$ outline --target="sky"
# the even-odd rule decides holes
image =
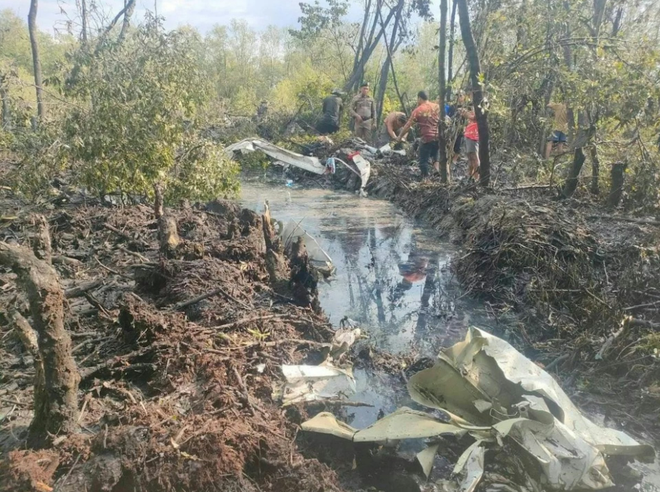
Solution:
[[[299,0],[137,0],[136,16],[141,17],[146,10],[154,11],[154,1],[157,1],[158,15],[165,17],[165,27],[175,28],[181,25],[191,25],[206,33],[214,24],[227,25],[231,19],[243,19],[253,28],[260,30],[270,25],[282,27],[294,27],[300,14]],[[67,17],[61,11],[69,12],[72,16],[76,11],[76,0],[39,0],[37,21],[41,30],[52,33],[55,26],[63,27]],[[30,0],[0,0],[0,10],[10,9],[23,18],[27,18]],[[123,8],[123,0],[95,0],[103,5],[108,17],[112,17]]]

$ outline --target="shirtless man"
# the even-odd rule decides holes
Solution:
[[[384,120],[378,139],[378,147],[383,146],[398,139],[400,130],[404,127],[407,121],[407,116],[402,112],[390,112]],[[405,140],[406,136],[404,134],[403,139]]]

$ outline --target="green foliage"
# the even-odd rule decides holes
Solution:
[[[167,196],[172,199],[183,197],[204,199],[236,190],[233,178],[236,171],[235,166],[207,143],[193,137],[198,109],[205,103],[210,92],[206,80],[195,55],[198,39],[188,31],[165,32],[156,21],[150,20],[133,32],[124,42],[100,51],[97,56],[90,57],[80,74],[74,89],[77,97],[85,96],[90,102],[70,112],[66,118],[65,129],[75,176],[81,184],[102,194],[117,190],[128,194],[149,195],[155,183],[161,182],[168,191]]]
[[[30,177],[20,176],[22,187],[32,194],[65,166],[80,183],[101,193],[115,190],[146,195],[156,180],[170,188],[169,199],[185,195],[197,198],[233,191],[236,166],[224,158],[221,151],[200,139],[200,134],[224,145],[254,134],[276,141],[286,141],[291,121],[308,131],[320,117],[321,101],[333,87],[343,88],[363,47],[358,44],[361,26],[347,18],[351,7],[345,0],[317,0],[303,4],[297,30],[269,27],[260,32],[237,19],[202,36],[191,26],[167,32],[152,19],[132,30],[123,42],[117,39],[119,25],[102,41],[92,32],[87,47],[78,46],[73,37],[41,34],[40,39],[50,128],[29,136],[30,120],[35,111],[31,53],[25,21],[6,11],[0,12],[0,86],[7,95],[10,123],[0,141],[20,154]],[[652,2],[607,2],[602,16],[595,16],[593,0],[530,2],[502,0],[471,2],[472,27],[480,52],[483,84],[487,94],[492,147],[508,174],[520,181],[560,182],[572,156],[559,159],[557,169],[537,155],[553,124],[546,107],[548,100],[565,103],[575,113],[575,134],[579,133],[578,115],[595,129],[587,145],[597,145],[601,163],[601,190],[606,191],[611,163],[627,162],[624,207],[645,213],[660,210],[659,124],[660,6]],[[417,91],[425,88],[435,99],[438,89],[438,27],[425,0],[406,0],[394,62],[398,85],[411,111]],[[468,76],[458,24],[455,28],[452,89],[466,88]],[[387,53],[382,38],[361,76],[376,88]],[[402,109],[390,76],[383,100],[384,113]],[[74,62],[80,66],[76,79],[62,94],[59,81]],[[371,25],[377,3],[386,16],[393,4],[372,2],[366,25]],[[256,118],[256,110],[263,99],[270,101],[268,116]],[[258,155],[242,162],[243,166],[260,168],[264,161]],[[346,116],[338,140],[348,133]],[[62,134],[57,113],[65,113]],[[588,160],[580,182],[588,181]]]
[[[302,15],[299,19],[301,26],[299,30],[292,30],[290,31],[293,36],[303,41],[311,40],[318,36],[326,29],[335,29],[342,24],[342,19],[348,12],[349,3],[341,0],[327,0],[328,7],[323,7],[318,0],[315,0],[314,4],[300,3]]]
[[[14,131],[11,139],[8,143],[8,148],[15,155],[20,156],[20,161],[17,166],[9,176],[9,182],[13,188],[28,199],[34,201],[43,197],[44,191],[49,192],[52,188],[51,184],[54,178],[62,173],[66,167],[66,147],[61,141],[59,128],[55,125],[42,125],[36,132],[29,128],[25,128]]]

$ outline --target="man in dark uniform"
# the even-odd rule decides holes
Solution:
[[[323,114],[316,126],[316,130],[322,135],[332,134],[337,132],[339,130],[343,108],[343,102],[341,98],[341,93],[338,89],[334,89],[330,95],[323,100]]]

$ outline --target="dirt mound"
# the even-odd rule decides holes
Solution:
[[[52,447],[41,451],[22,451],[24,430],[31,418],[33,361],[13,334],[9,318],[0,318],[2,365],[2,423],[0,439],[4,457],[0,471],[3,491],[96,491],[241,490],[301,491],[340,490],[338,477],[327,466],[301,456],[294,441],[298,428],[287,420],[271,393],[281,379],[279,364],[300,362],[316,349],[317,342],[330,340],[333,334],[326,319],[312,310],[310,284],[295,281],[304,267],[304,254],[281,262],[292,275],[291,291],[273,290],[266,266],[266,246],[262,216],[219,200],[204,208],[185,207],[166,211],[175,220],[181,242],[165,254],[159,252],[158,221],[149,207],[70,209],[53,213],[48,217],[53,248],[53,260],[68,298],[67,328],[73,339],[73,353],[82,377],[80,389],[80,435],[52,436]],[[28,315],[12,273],[0,269],[0,312],[16,309]],[[2,238],[27,245],[32,241],[33,228],[25,218],[16,218],[0,230]]]

